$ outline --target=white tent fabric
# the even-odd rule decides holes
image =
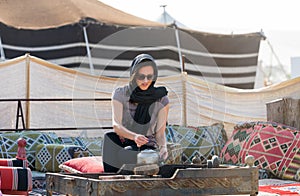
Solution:
[[[0,113],[2,117],[0,120],[0,129],[12,129],[16,128],[17,101],[9,101],[9,99],[36,99],[36,101],[22,101],[22,107],[25,119],[26,128],[30,129],[64,127],[99,127],[99,132],[104,132],[100,127],[111,126],[111,108],[110,101],[99,101],[95,99],[110,98],[113,89],[128,82],[128,79],[124,78],[120,79],[89,75],[56,65],[35,57],[29,55],[25,55],[5,62],[0,62],[0,76],[2,79],[0,86],[2,90],[0,100]],[[175,76],[165,77],[160,77],[157,82],[157,86],[162,85],[166,86],[169,92],[170,103],[169,124],[189,125],[193,126],[210,125],[216,122],[223,122],[228,133],[232,132],[232,127],[238,123],[248,121],[266,121],[266,103],[280,98],[287,97],[298,99],[300,98],[300,78],[296,78],[282,83],[259,89],[251,89],[247,90],[232,88],[201,80],[183,73]],[[73,101],[40,101],[37,99],[67,99],[73,99]],[[77,99],[91,99],[88,101],[82,101]]]

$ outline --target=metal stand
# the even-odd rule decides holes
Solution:
[[[22,105],[20,100],[18,100],[17,112],[16,121],[16,128],[18,131],[19,118],[21,117],[23,129],[25,129],[25,123],[23,114]]]

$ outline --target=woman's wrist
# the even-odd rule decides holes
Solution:
[[[164,145],[160,145],[159,148],[159,149],[166,148],[167,148],[167,145],[165,143]]]
[[[133,137],[133,141],[136,141],[139,135],[137,134],[136,133]]]

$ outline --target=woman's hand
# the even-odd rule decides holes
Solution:
[[[168,146],[164,145],[160,147],[159,155],[161,159],[163,159],[165,161],[167,159],[168,155],[167,147]]]
[[[136,134],[138,135],[135,135],[134,140],[137,145],[137,147],[141,147],[141,146],[146,144],[147,142],[148,144],[148,138],[145,136],[140,134]]]

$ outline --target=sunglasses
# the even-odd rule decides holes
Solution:
[[[137,74],[136,79],[139,80],[145,80],[143,79],[147,78],[147,80],[153,80],[154,76],[151,74],[147,75],[141,74]]]

